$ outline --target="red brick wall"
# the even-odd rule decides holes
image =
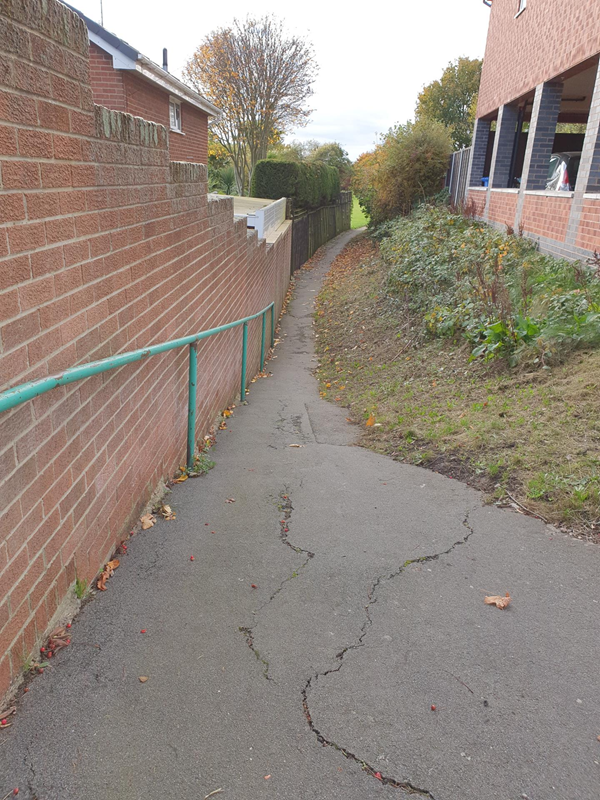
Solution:
[[[591,251],[600,251],[600,198],[594,199],[589,198],[584,200],[579,226],[576,244],[579,247],[587,249]]]
[[[488,212],[488,220],[512,227],[514,223],[517,203],[518,193],[516,192],[497,191],[491,190]]]
[[[519,0],[493,0],[478,103],[477,117],[485,116],[500,106],[521,96],[539,84],[555,77],[600,52],[600,1],[591,0],[529,0],[525,11],[515,19]],[[481,7],[478,12],[486,12]]]
[[[476,189],[472,189],[468,191],[467,196],[466,207],[468,211],[472,211],[473,214],[478,217],[482,217],[484,212],[486,199],[486,192]]]
[[[112,56],[91,42],[90,47],[90,76],[94,101],[111,109],[128,113],[170,127],[169,109],[169,92],[131,71],[113,69]],[[169,131],[171,159],[206,164],[208,156],[208,116],[200,109],[182,100],[181,106],[183,134]]]
[[[521,220],[522,228],[528,233],[549,238],[560,242],[564,241],[570,214],[572,200],[570,196],[565,197],[526,193]]]
[[[271,248],[248,237],[244,221],[234,223],[231,200],[207,201],[205,166],[171,163],[166,128],[94,106],[88,76],[88,44],[84,22],[55,0],[6,0],[0,13],[0,321],[0,389],[54,373],[73,365],[201,330],[256,312],[275,298],[279,312],[289,279],[290,229]],[[52,391],[0,415],[0,698],[19,673],[23,657],[33,651],[76,577],[91,580],[136,519],[158,482],[172,475],[184,456],[186,432],[187,352],[174,351]],[[241,328],[200,343],[199,372],[203,377],[198,410],[198,436],[202,435],[239,388]],[[259,322],[250,325],[250,373],[258,368]]]
[[[98,104],[117,111],[127,112],[127,106],[123,80],[123,71],[115,70],[113,66],[112,56],[107,53],[92,42],[89,46],[90,60],[90,81],[92,89],[94,102]]]

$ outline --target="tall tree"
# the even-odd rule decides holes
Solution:
[[[349,158],[347,153],[338,142],[329,142],[321,145],[312,151],[308,157],[308,161],[320,161],[334,167],[339,169],[341,189],[348,189],[352,178],[352,163]]]
[[[229,152],[235,171],[239,194],[247,194],[255,164],[266,156],[270,144],[281,139],[282,135],[306,124],[310,112],[305,105],[312,92],[312,87],[317,71],[312,46],[300,37],[286,35],[282,22],[270,15],[257,19],[249,17],[243,22],[235,19],[230,27],[216,29],[204,39],[184,69],[184,77],[222,111],[222,115],[213,121],[211,126],[214,137]]]
[[[456,149],[469,146],[471,142],[482,67],[482,60],[461,57],[449,64],[442,74],[441,78],[425,86],[419,95],[416,108],[416,120],[429,119],[439,121],[451,130],[454,145]]]

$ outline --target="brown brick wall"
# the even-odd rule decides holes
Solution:
[[[275,299],[280,310],[289,278],[290,230],[269,248],[248,235],[244,221],[234,223],[231,200],[207,201],[205,167],[171,162],[166,128],[94,106],[88,78],[88,44],[84,22],[55,0],[5,0],[0,11],[0,253],[0,389],[57,372],[74,365],[201,330],[255,312]],[[174,351],[52,391],[0,415],[0,698],[42,635],[77,575],[90,581],[136,519],[158,482],[172,475],[184,456],[186,432],[187,352]],[[202,376],[197,432],[200,437],[239,388],[241,328],[200,343],[199,372]],[[250,373],[258,367],[260,321],[250,325]]]
[[[114,70],[111,56],[93,43],[90,43],[90,76],[94,101],[111,109],[128,113],[169,127],[169,92],[132,71]],[[171,160],[184,161],[206,164],[208,156],[208,116],[200,109],[182,100],[181,106],[182,116],[182,133],[169,132]]]
[[[470,189],[467,194],[466,207],[469,212],[478,217],[482,217],[484,213],[486,199],[486,195],[485,191],[476,190]]]
[[[593,199],[589,198],[584,200],[576,242],[577,246],[592,251],[600,251],[600,198]]]
[[[123,80],[123,71],[113,69],[112,56],[107,53],[93,43],[90,43],[90,81],[92,88],[94,102],[114,110],[124,112],[128,111]]]
[[[558,195],[553,196],[540,194],[540,195],[526,193],[525,196],[521,222],[524,230],[529,234],[546,237],[560,242],[564,241],[570,214],[572,200],[570,196],[562,197]]]
[[[517,0],[493,0],[478,103],[477,116],[481,117],[535,88],[539,84],[555,77],[600,52],[600,1],[592,0],[528,0],[526,10],[515,19],[518,6]],[[478,11],[486,13],[481,7]]]
[[[490,201],[488,211],[488,220],[512,227],[514,223],[518,196],[516,192],[505,192],[492,190],[490,193]]]

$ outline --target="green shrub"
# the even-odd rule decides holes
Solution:
[[[398,125],[388,131],[374,151],[361,155],[354,165],[352,188],[360,203],[369,216],[373,225],[409,213],[418,204],[440,193],[448,165],[448,159],[452,149],[450,132],[441,123],[429,120],[423,120],[413,124]]]
[[[592,346],[600,345],[600,275],[595,265],[575,263],[541,254],[529,239],[506,235],[480,222],[455,214],[445,207],[423,206],[409,217],[399,218],[382,226],[378,232],[382,255],[391,268],[387,280],[387,290],[392,295],[401,296],[409,310],[421,317],[424,329],[430,336],[462,336],[472,344],[472,357],[505,357],[513,364],[526,355],[542,366],[568,349],[581,345]]]
[[[285,197],[293,199],[297,207],[315,207],[332,202],[340,192],[339,170],[322,162],[309,163],[266,159],[257,163],[253,173],[251,191],[251,196],[274,199]]]

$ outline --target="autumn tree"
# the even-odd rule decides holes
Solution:
[[[372,223],[376,224],[410,212],[419,202],[424,201],[441,191],[452,147],[450,132],[442,123],[433,120],[423,119],[418,122],[395,126],[384,135],[374,151],[361,155],[354,165],[352,188],[361,205],[370,217]]]
[[[317,70],[311,45],[299,36],[287,36],[281,22],[271,15],[256,19],[249,17],[244,21],[234,20],[231,26],[218,29],[206,36],[184,69],[184,77],[223,113],[211,123],[213,136],[229,154],[235,170],[237,187],[240,194],[247,194],[255,164],[266,157],[270,144],[281,139],[282,135],[306,124],[310,111],[306,106]]]
[[[418,97],[415,115],[417,121],[424,119],[436,120],[450,129],[455,149],[466,147],[471,144],[482,65],[481,60],[462,57],[449,64],[442,74],[441,78],[425,86]]]

